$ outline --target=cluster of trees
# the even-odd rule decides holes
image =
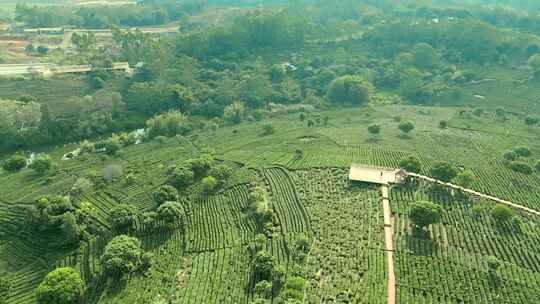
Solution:
[[[271,236],[275,229],[277,224],[277,219],[275,213],[268,200],[268,196],[266,191],[263,187],[257,186],[250,189],[249,200],[250,206],[249,210],[251,214],[255,219],[259,227],[267,236]]]
[[[535,170],[539,171],[539,165],[540,161],[536,164],[534,169],[526,160],[532,156],[531,150],[527,147],[517,147],[512,150],[507,151],[503,155],[503,160],[506,165],[513,171],[529,175],[533,173]]]
[[[60,27],[71,26],[94,29],[109,28],[113,26],[156,26],[165,24],[169,22],[178,20],[184,16],[199,12],[206,6],[206,1],[202,0],[192,0],[188,1],[174,0],[169,0],[165,1],[140,1],[138,5],[114,6],[92,7],[83,7],[79,8],[55,6],[30,6],[26,4],[18,4],[15,9],[15,20],[22,22],[31,27]]]
[[[216,191],[221,186],[225,184],[227,180],[232,174],[232,168],[225,164],[217,162],[211,154],[203,154],[200,157],[186,160],[176,165],[169,167],[167,172],[168,176],[168,184],[175,187],[177,189],[184,189],[195,184],[196,182],[200,182],[200,191],[204,194],[210,194]]]
[[[51,197],[45,196],[40,198],[27,208],[25,219],[28,228],[35,232],[33,235],[39,235],[40,237],[47,236],[51,238],[50,245],[60,248],[71,248],[74,246],[78,246],[79,242],[83,237],[87,237],[91,234],[97,233],[100,230],[92,223],[91,219],[95,214],[95,210],[89,203],[74,204],[69,196],[63,196]]]

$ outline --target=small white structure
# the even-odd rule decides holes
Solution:
[[[404,182],[408,174],[405,170],[401,169],[392,169],[374,166],[365,165],[357,164],[352,164],[350,170],[349,176],[349,180],[354,181],[358,181],[377,184],[399,184]]]

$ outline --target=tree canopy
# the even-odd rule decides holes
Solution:
[[[39,304],[77,304],[82,295],[84,288],[84,284],[78,272],[76,272],[73,268],[67,267],[62,268],[58,268],[47,274],[37,288],[36,293],[37,300]]]
[[[441,221],[442,213],[442,206],[438,205],[431,202],[420,201],[411,204],[409,211],[409,217],[415,226],[419,228],[423,228]]]

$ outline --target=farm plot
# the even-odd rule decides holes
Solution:
[[[492,203],[475,201],[471,203],[455,200],[450,194],[407,190],[394,188],[391,192],[390,202],[395,213],[395,264],[398,292],[398,303],[535,303],[540,295],[540,280],[539,263],[540,237],[538,225],[540,218],[529,215],[520,214],[521,221],[505,224],[498,224],[488,215]],[[408,212],[409,204],[418,200],[429,200],[439,204],[444,208],[442,224],[431,225],[429,230],[430,238],[417,237],[412,235],[409,228]],[[501,267],[497,270],[495,278],[488,272],[487,256],[494,256],[501,261]],[[484,207],[478,207],[473,210],[474,203]]]
[[[386,261],[384,251],[383,217],[380,196],[377,189],[355,185],[350,185],[347,179],[347,169],[312,169],[294,171],[295,180],[299,190],[301,200],[310,215],[312,235],[314,239],[311,251],[307,261],[307,287],[308,303],[386,303]]]
[[[256,226],[254,220],[245,213],[248,207],[248,185],[243,184],[230,188],[223,193],[215,196],[205,197],[188,203],[187,234],[186,238],[187,242],[187,252],[194,253],[208,251],[244,245],[253,239],[256,233]]]

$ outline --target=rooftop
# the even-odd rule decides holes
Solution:
[[[349,180],[380,184],[401,183],[403,179],[407,174],[404,170],[400,169],[392,169],[381,167],[372,166],[359,164],[352,164],[350,170],[349,176]]]

